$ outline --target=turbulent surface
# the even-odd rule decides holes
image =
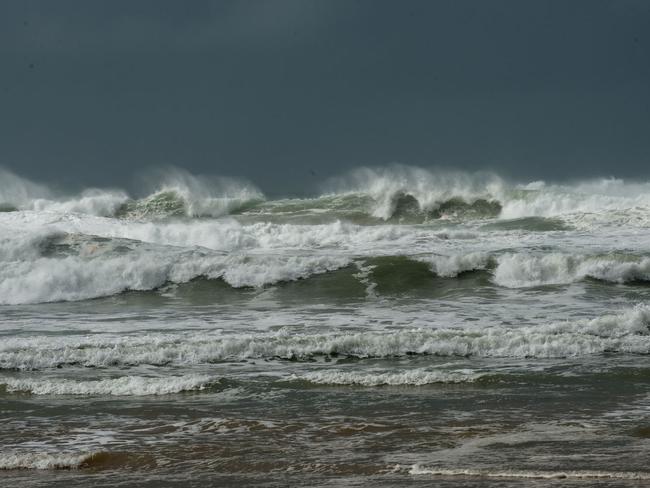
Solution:
[[[609,179],[562,185],[540,183],[512,184],[495,175],[448,173],[398,166],[381,169],[363,169],[326,183],[322,193],[311,198],[268,198],[250,183],[221,178],[195,177],[173,169],[157,176],[148,192],[133,196],[122,190],[89,189],[71,196],[0,170],[0,446],[0,480],[8,486],[83,486],[113,482],[157,486],[187,486],[190,470],[198,486],[213,483],[228,485],[396,485],[515,486],[524,478],[543,486],[571,486],[584,480],[600,486],[643,486],[650,474],[647,468],[650,416],[650,184]]]

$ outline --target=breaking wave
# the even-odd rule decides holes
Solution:
[[[252,184],[229,178],[191,175],[185,171],[171,168],[149,176],[147,184],[152,189],[148,195],[136,198],[121,190],[88,189],[77,195],[70,196],[0,169],[0,211],[27,210],[85,214],[141,220],[156,220],[170,218],[211,217],[238,214],[268,218],[302,219],[309,218],[340,218],[362,223],[418,223],[437,220],[459,221],[493,219],[568,218],[569,223],[587,225],[596,222],[620,221],[640,225],[650,225],[650,183],[630,183],[617,179],[601,179],[569,185],[549,184],[542,182],[515,185],[494,174],[453,172],[395,165],[383,168],[363,168],[324,183],[324,193],[310,198],[289,198],[277,200],[266,200],[263,193]]]
[[[346,257],[311,255],[286,255],[264,256],[240,254],[225,254],[205,249],[179,248],[154,245],[126,239],[109,239],[83,235],[53,234],[6,242],[0,258],[3,265],[0,271],[0,303],[13,304],[79,300],[114,295],[128,290],[139,291],[154,290],[167,283],[184,283],[199,277],[222,280],[233,287],[258,287],[283,281],[292,281],[340,268],[350,263]]]
[[[583,280],[588,278],[604,282],[621,284],[650,281],[650,258],[631,254],[613,253],[598,255],[575,255],[564,253],[532,254],[528,252],[493,255],[483,252],[476,252],[463,255],[420,257],[420,261],[430,264],[432,272],[442,277],[455,277],[464,272],[482,270],[491,270],[493,283],[510,288],[523,288],[550,285],[563,285]]]
[[[153,192],[142,198],[132,198],[126,191],[91,188],[84,190],[80,194],[70,196],[24,179],[0,168],[0,207],[5,211],[26,210],[62,213],[74,213],[108,217],[119,217],[133,219],[157,219],[173,217],[219,217],[264,200],[263,194],[252,185],[236,179],[206,176],[198,177],[178,169],[171,168],[151,176],[148,186],[153,187]]]
[[[416,369],[402,372],[384,372],[380,373],[351,371],[317,371],[294,377],[296,379],[306,381],[316,384],[333,385],[385,386],[419,386],[437,383],[471,383],[480,378],[483,374],[465,370],[451,371]]]
[[[153,193],[142,199],[125,202],[116,212],[116,216],[139,219],[173,217],[219,217],[258,203],[264,201],[264,195],[251,184],[236,179],[210,176],[197,177],[178,169],[169,168],[154,178],[158,182]]]
[[[534,326],[514,326],[500,325],[462,329],[448,328],[424,328],[387,331],[344,332],[340,330],[327,333],[291,333],[285,329],[271,333],[237,334],[203,333],[147,334],[140,336],[114,336],[110,335],[53,337],[7,338],[0,346],[0,368],[7,370],[37,370],[75,365],[89,367],[152,365],[188,365],[247,359],[282,359],[307,360],[316,356],[337,356],[361,358],[425,355],[477,357],[553,358],[575,357],[612,352],[650,354],[650,307],[637,306],[616,314],[606,315],[589,320],[578,320]]]
[[[323,226],[303,226],[259,224],[244,227],[238,224],[216,226],[209,223],[188,226],[184,224],[157,225],[148,223],[112,228],[95,228],[91,221],[85,231],[103,231],[104,235],[78,234],[37,226],[33,231],[0,237],[0,304],[15,304],[81,300],[114,295],[127,291],[154,291],[168,284],[184,284],[196,279],[219,280],[234,288],[255,288],[306,279],[337,271],[336,279],[343,287],[362,286],[369,294],[436,293],[435,280],[459,278],[474,273],[478,280],[467,281],[465,287],[494,286],[521,288],[568,284],[588,279],[617,284],[640,284],[650,282],[650,257],[634,253],[579,254],[552,252],[491,252],[479,251],[454,254],[419,253],[416,244],[423,239],[395,227],[378,226],[360,227],[338,224]],[[428,234],[421,250],[430,248],[432,238],[443,244],[448,237]],[[411,255],[395,254],[407,249],[417,253]]]
[[[77,469],[83,466],[99,453],[95,452],[79,453],[60,453],[38,452],[13,452],[7,451],[0,454],[0,470],[34,469],[39,470],[72,469]]]
[[[218,381],[213,377],[202,375],[187,375],[185,376],[173,376],[157,378],[138,376],[127,376],[111,379],[81,381],[66,379],[44,379],[10,378],[0,379],[0,384],[4,384],[7,391],[12,392],[25,392],[37,395],[96,395],[129,396],[164,395],[193,390],[202,390]]]
[[[511,288],[515,288],[572,283],[586,278],[590,278],[606,282],[617,283],[644,282],[650,281],[650,258],[646,257],[642,258],[624,255],[620,256],[613,255],[595,256],[575,256],[558,253],[537,256],[525,254],[507,254],[498,258],[498,264],[494,273],[494,281],[499,285]]]
[[[462,216],[475,217],[493,217],[498,215],[501,209],[498,199],[505,187],[505,182],[495,175],[437,171],[398,165],[377,169],[363,168],[352,172],[340,178],[333,179],[326,185],[332,194],[355,195],[366,195],[371,198],[372,206],[368,210],[373,217],[385,220],[423,214],[432,218],[450,218]]]
[[[468,285],[520,288],[567,284],[583,280],[633,284],[650,282],[650,262],[643,227],[650,224],[650,185],[604,180],[566,186],[541,184],[511,185],[495,175],[443,172],[400,166],[378,169],[362,169],[329,183],[324,195],[311,199],[264,200],[262,193],[250,184],[225,178],[197,177],[175,169],[150,177],[152,194],[137,200],[118,190],[88,190],[68,199],[53,189],[23,179],[3,170],[0,175],[0,252],[0,305],[79,300],[115,295],[127,291],[149,291],[197,279],[220,280],[234,288],[259,287],[300,280],[336,271],[350,283],[361,283],[369,298],[387,294],[435,291],[434,280],[472,274],[479,278]],[[589,235],[582,232],[595,222],[605,222],[624,230],[597,235],[606,245],[595,248]],[[435,225],[404,225],[434,221]],[[621,235],[615,242],[608,236]]]
[[[332,195],[363,195],[369,198],[368,212],[374,217],[388,221],[403,220],[410,223],[415,215],[426,220],[433,219],[466,220],[496,218],[509,220],[533,217],[551,218],[572,216],[569,223],[583,223],[581,217],[588,216],[587,221],[608,222],[612,220],[645,225],[650,224],[650,183],[631,183],[612,178],[592,180],[571,185],[548,184],[542,181],[525,184],[513,184],[496,175],[488,173],[466,173],[425,169],[399,165],[383,168],[363,168],[331,181],[326,185]]]

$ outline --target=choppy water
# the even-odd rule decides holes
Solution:
[[[3,486],[204,486],[207,482],[238,486],[393,486],[408,483],[425,486],[647,486],[650,480],[650,184],[603,180],[570,185],[510,184],[493,175],[434,173],[412,167],[358,171],[331,183],[322,195],[311,198],[272,200],[250,184],[225,179],[200,179],[178,172],[164,176],[149,195],[131,196],[119,190],[88,190],[77,196],[63,195],[5,172],[0,174],[0,480]]]

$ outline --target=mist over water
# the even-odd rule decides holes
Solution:
[[[120,189],[88,188],[76,194],[66,193],[26,179],[1,168],[0,204],[4,210],[29,210],[80,213],[99,216],[138,219],[180,217],[215,217],[248,211],[287,213],[302,211],[329,212],[336,216],[336,211],[364,214],[385,221],[411,213],[432,218],[457,216],[472,209],[479,213],[468,217],[497,217],[504,219],[531,217],[550,217],[574,213],[592,213],[604,210],[631,210],[649,205],[650,182],[633,182],[609,177],[564,184],[548,184],[543,181],[516,183],[493,173],[480,172],[476,173],[429,169],[400,165],[357,169],[323,182],[319,193],[302,198],[266,198],[262,190],[252,183],[237,179],[217,176],[195,176],[182,169],[170,167],[139,174],[141,190],[136,195]],[[490,214],[481,215],[482,210]]]

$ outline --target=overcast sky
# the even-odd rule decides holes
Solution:
[[[591,176],[650,177],[650,0],[500,0],[404,1],[354,0],[182,1],[3,0],[0,4],[0,165],[27,177],[70,185],[127,186],[131,176],[144,168],[173,164],[193,172],[245,177],[270,192],[299,192],[330,176],[361,165],[377,166],[397,162],[414,165],[489,170],[519,179],[572,179]]]

